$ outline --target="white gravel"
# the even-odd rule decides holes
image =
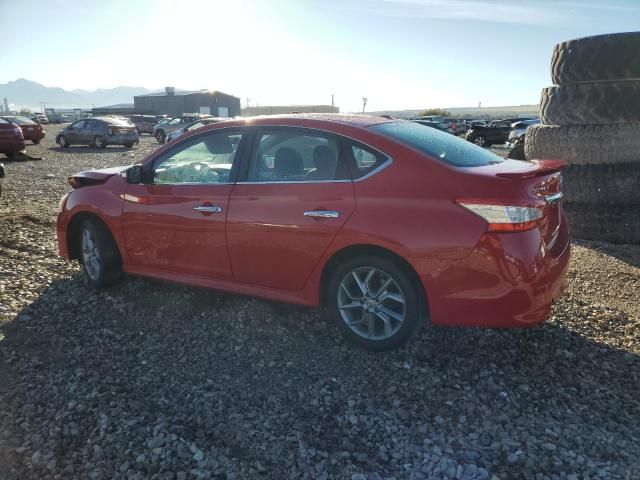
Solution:
[[[0,479],[95,479],[288,478],[405,479],[442,478],[473,479],[640,479],[640,247],[576,242],[566,291],[546,326],[530,330],[426,329],[405,348],[386,354],[370,354],[343,342],[321,312],[133,277],[102,293],[88,288],[77,265],[58,260],[54,224],[59,198],[67,191],[66,176],[78,170],[128,164],[157,147],[149,135],[133,150],[110,147],[105,151],[79,147],[61,151],[52,143],[57,126],[49,126],[42,145],[27,147],[30,154],[44,157],[41,161],[6,162],[7,176],[0,201]]]

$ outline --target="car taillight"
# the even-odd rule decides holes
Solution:
[[[505,203],[499,201],[487,200],[470,199],[468,200],[458,200],[457,203],[464,208],[479,216],[487,222],[487,231],[492,232],[520,232],[530,230],[537,227],[541,222],[545,214],[545,210],[544,205],[520,205]]]
[[[532,188],[532,191],[536,196],[544,198],[547,202],[551,203],[561,199],[563,195],[562,188],[562,177],[560,172],[557,173],[546,178]]]

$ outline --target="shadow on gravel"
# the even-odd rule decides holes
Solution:
[[[616,349],[565,327],[560,313],[546,326],[532,330],[430,329],[403,349],[385,354],[369,354],[340,340],[336,329],[317,310],[278,306],[259,300],[132,278],[109,290],[96,293],[79,277],[55,282],[0,332],[0,477],[39,478],[45,471],[83,478],[98,470],[95,479],[128,475],[146,478],[160,472],[209,472],[214,476],[233,474],[238,478],[305,478],[347,477],[359,472],[376,479],[392,475],[404,479],[427,471],[439,478],[460,471],[462,478],[519,478],[531,474],[638,478],[640,454],[640,364],[638,355]],[[616,322],[633,321],[617,315]],[[580,316],[580,308],[566,310]]]
[[[58,153],[71,154],[103,153],[126,152],[135,152],[137,147],[128,148],[121,146],[108,146],[103,149],[96,148],[88,146],[79,146],[75,145],[67,148],[55,147],[50,147],[47,149]]]
[[[572,243],[614,257],[634,267],[640,267],[640,250],[638,245],[622,244],[614,244],[605,242],[585,240],[586,239],[573,239]]]

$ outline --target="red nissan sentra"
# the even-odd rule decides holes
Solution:
[[[261,117],[226,121],[200,128],[159,149],[138,164],[127,167],[81,172],[68,179],[74,190],[62,199],[57,228],[60,255],[81,261],[89,282],[98,288],[117,282],[124,272],[310,306],[326,305],[343,333],[353,341],[370,350],[388,350],[405,342],[422,324],[497,327],[527,327],[546,321],[553,300],[560,295],[570,254],[568,229],[562,207],[561,161],[508,161],[455,136],[415,123],[368,116],[316,114]]]

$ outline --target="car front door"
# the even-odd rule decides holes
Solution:
[[[80,136],[81,132],[85,125],[86,121],[84,120],[80,120],[70,125],[64,135],[66,139],[69,144],[75,144],[80,143]]]
[[[231,269],[225,240],[225,221],[228,211],[228,204],[242,144],[242,130],[226,130],[207,132],[179,143],[173,148],[143,166],[145,184],[128,184],[123,205],[123,227],[126,249],[133,271],[149,273],[160,271],[200,278],[223,280],[231,280]]]
[[[227,241],[234,278],[237,282],[283,290],[294,291],[302,289],[328,247],[355,208],[355,197],[337,136],[319,131],[279,127],[261,129],[257,131],[247,170],[236,185],[231,195],[227,220]]]

